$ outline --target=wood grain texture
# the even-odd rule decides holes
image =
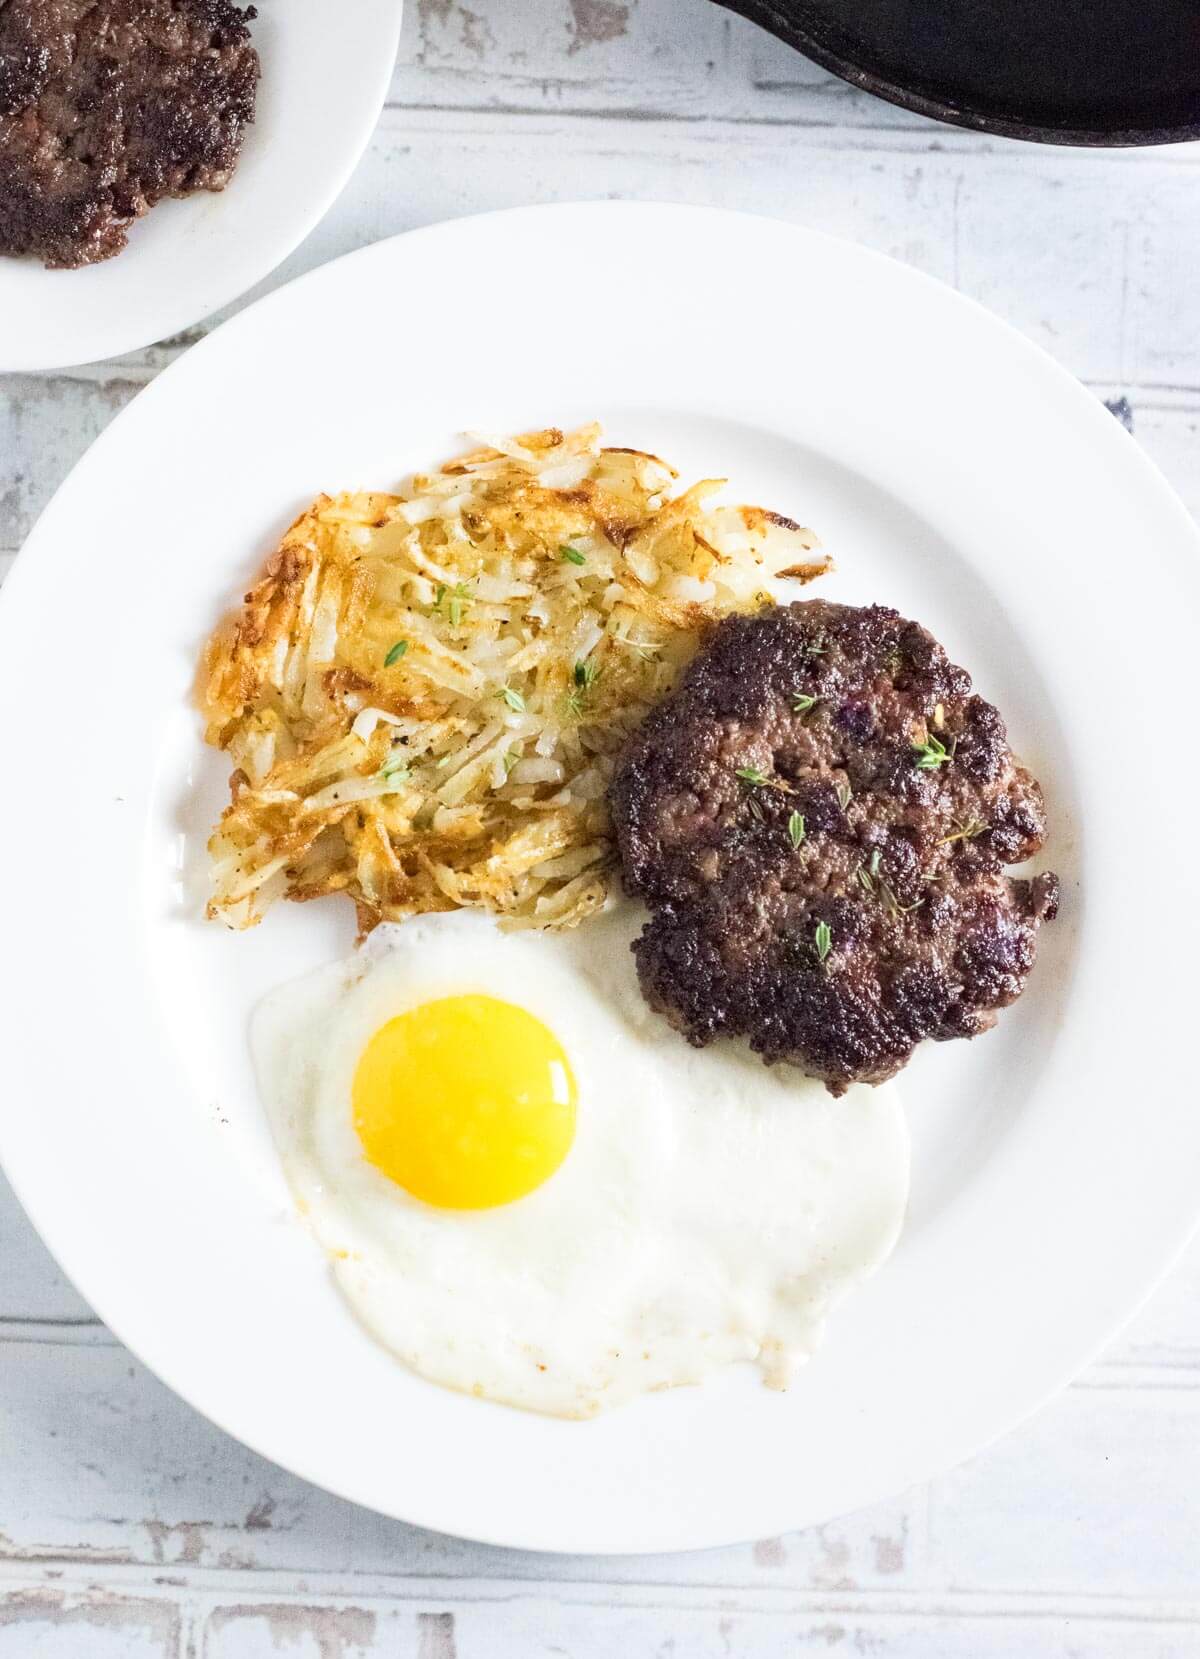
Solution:
[[[441,1538],[364,1512],[306,1486],[226,1438],[161,1386],[92,1318],[0,1181],[0,1659],[562,1659],[743,1659],[839,1654],[898,1659],[1194,1659],[1200,1649],[1200,1248],[1195,1246],[1114,1347],[1050,1408],[964,1467],[877,1508],[786,1538],[696,1555],[625,1560],[539,1557]],[[857,239],[956,285],[1035,338],[1111,405],[1200,518],[1200,147],[1124,154],[1038,151],[930,125],[841,85],[748,24],[700,0],[411,0],[389,105],[361,167],[333,212],[262,290],[368,241],[447,217],[516,203],[615,196],[705,202],[765,212]],[[0,379],[0,579],[56,485],[121,407],[212,324],[111,364]]]

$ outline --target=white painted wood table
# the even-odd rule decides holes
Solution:
[[[305,1486],[228,1440],[179,1402],[112,1339],[62,1278],[6,1190],[0,1198],[0,1659],[364,1659],[549,1659],[870,1654],[889,1659],[1179,1659],[1200,1654],[1200,1250],[1194,1249],[1121,1340],[1056,1403],[975,1462],[877,1509],[794,1536],[693,1556],[623,1560],[545,1558],[464,1544],[378,1518]],[[1200,513],[1200,150],[1080,153],[1018,146],[932,125],[862,96],[703,0],[412,0],[391,98],[369,152],[341,201],[268,286],[368,241],[449,216],[528,201],[623,196],[705,202],[758,210],[858,239],[959,286],[1045,346],[1126,420],[1193,510]],[[0,380],[0,572],[75,459],[124,403],[192,340],[191,334],[108,365]]]

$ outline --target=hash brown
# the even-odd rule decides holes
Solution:
[[[235,761],[230,803],[210,842],[215,886],[208,913],[236,927],[252,925],[278,896],[302,900],[342,891],[356,903],[360,930],[422,912],[480,905],[521,926],[572,926],[604,902],[614,853],[606,795],[616,753],[647,711],[667,693],[719,617],[772,603],[767,585],[779,575],[808,581],[828,568],[810,531],[760,508],[715,504],[722,480],[707,480],[677,495],[675,470],[651,454],[601,446],[599,426],[502,438],[414,480],[407,492],[322,496],[293,524],[245,603],[206,647],[202,693],[208,740]]]

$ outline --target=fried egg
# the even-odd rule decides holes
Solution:
[[[344,1297],[365,1327],[413,1371],[438,1384],[491,1400],[563,1417],[585,1417],[647,1391],[696,1382],[734,1362],[756,1362],[767,1382],[780,1387],[818,1344],[829,1308],[887,1257],[899,1232],[908,1192],[908,1140],[893,1089],[854,1089],[835,1102],[820,1085],[728,1045],[693,1051],[643,1006],[628,946],[642,919],[632,905],[620,905],[571,934],[505,933],[478,911],[432,915],[378,928],[356,955],[272,991],[255,1013],[251,1038],[259,1085],[289,1182]]]

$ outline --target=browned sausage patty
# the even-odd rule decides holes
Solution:
[[[224,0],[0,0],[0,254],[35,255],[51,267],[76,267],[109,258],[126,246],[126,226],[163,198],[223,188],[235,170],[246,125],[253,120],[259,64],[246,24],[256,14]]]
[[[652,915],[634,948],[643,995],[698,1047],[723,1034],[745,1036],[768,1063],[786,1059],[840,1093],[853,1081],[881,1082],[902,1068],[920,1040],[975,1036],[995,1023],[997,1010],[1017,998],[1034,963],[1039,926],[1057,912],[1058,882],[1053,875],[1011,880],[1004,867],[1037,853],[1046,823],[1040,786],[1012,757],[1001,718],[925,629],[883,606],[858,608],[813,601],[725,619],[690,666],[676,692],[649,715],[620,756],[610,795],[627,890],[647,903]]]

